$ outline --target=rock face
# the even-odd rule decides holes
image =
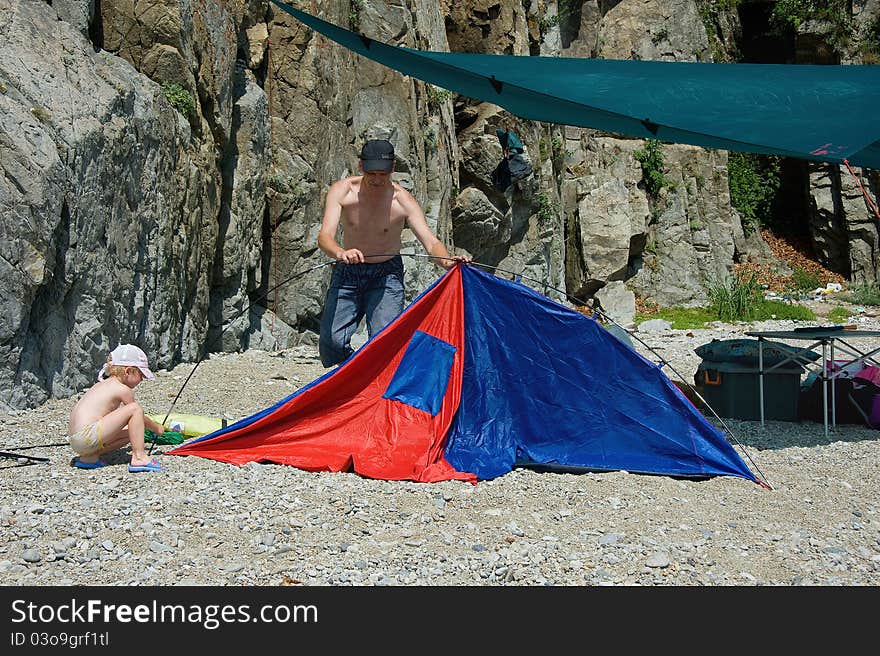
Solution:
[[[91,383],[110,349],[122,342],[137,342],[158,369],[198,359],[211,350],[274,349],[314,341],[331,267],[316,245],[326,188],[335,180],[357,173],[357,151],[365,138],[390,138],[398,151],[396,180],[417,197],[434,232],[451,248],[560,300],[582,303],[593,297],[616,321],[630,323],[636,294],[667,306],[705,303],[707,281],[729,274],[735,261],[768,257],[760,238],[745,236],[727,190],[727,153],[661,144],[668,187],[651,196],[635,155],[646,143],[589,130],[524,121],[490,104],[473,102],[363,59],[315,34],[265,0],[157,0],[146,5],[125,0],[0,0],[0,409],[22,408],[75,393]],[[740,28],[735,11],[725,13],[704,0],[642,0],[554,2],[414,0],[406,5],[361,0],[349,3],[318,3],[320,17],[390,43],[419,49],[526,55],[707,61],[720,58]],[[860,282],[878,280],[878,234],[861,191],[846,171],[815,165],[804,182],[813,233],[823,260]],[[513,130],[523,142],[534,171],[505,190],[493,188],[491,174],[503,156],[496,129]],[[408,296],[414,299],[441,271],[422,257],[405,258]],[[877,0],[853,2],[854,21],[863,32],[880,11]],[[880,183],[876,172],[862,171],[862,182],[875,200]],[[405,230],[404,253],[422,254],[422,246]]]
[[[133,69],[124,59],[93,50],[81,34],[42,3],[3,3],[0,60],[7,87],[1,98],[3,184],[2,200],[4,320],[0,342],[4,355],[0,378],[4,406],[19,407],[73,392],[92,380],[108,351],[121,340],[137,341],[155,355],[160,368],[175,358],[193,358],[205,328],[219,193],[212,154],[194,145],[190,125],[170,106],[159,86]]]

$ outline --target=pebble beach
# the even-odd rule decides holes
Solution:
[[[4,450],[48,459],[48,463],[0,458],[0,579],[6,586],[168,586],[183,585],[424,586],[867,586],[880,584],[880,432],[862,425],[838,425],[826,436],[822,423],[722,420],[741,456],[773,489],[736,477],[690,480],[623,472],[557,473],[520,469],[476,485],[452,481],[433,484],[365,479],[353,473],[314,473],[272,464],[229,465],[202,458],[167,455],[168,445],[154,448],[166,472],[129,474],[127,448],[110,455],[110,466],[95,470],[74,469],[65,433],[73,398],[52,400],[35,409],[0,413]],[[277,352],[254,351],[212,355],[201,363],[175,404],[175,412],[238,420],[274,403],[324,373],[315,347],[304,345]],[[700,359],[692,349],[711,340],[739,337],[749,330],[790,330],[795,323],[775,321],[636,334],[635,348],[656,363],[658,355],[691,383]],[[134,395],[149,413],[165,414],[194,364],[185,362],[138,386]],[[859,329],[880,330],[877,317],[860,317]],[[875,349],[880,343],[866,340],[858,345]]]

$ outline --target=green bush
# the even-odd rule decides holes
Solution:
[[[745,153],[730,152],[728,160],[728,180],[731,204],[740,214],[745,232],[750,233],[762,226],[768,226],[772,221],[774,204],[781,184],[779,158],[774,156],[762,156]]]
[[[700,328],[704,327],[707,322],[716,320],[718,318],[707,308],[693,308],[672,307],[668,308],[661,308],[654,312],[647,314],[637,314],[635,318],[636,324],[651,319],[662,319],[668,321],[673,329],[681,329]]]
[[[757,308],[762,301],[761,290],[757,282],[756,274],[752,273],[747,277],[738,275],[731,277],[725,281],[717,281],[708,285],[708,291],[710,302],[710,309],[721,321],[748,321],[753,319]]]
[[[683,308],[679,307],[661,308],[649,313],[636,315],[635,320],[637,324],[650,319],[662,319],[668,321],[674,329],[704,328],[706,323],[714,321],[757,321],[773,319],[788,320],[813,321],[817,316],[806,306],[794,304],[789,305],[781,301],[759,299],[748,305],[748,312],[742,312],[737,318],[732,311],[723,312],[723,316],[719,313],[719,309],[713,306],[706,308]],[[832,320],[838,323],[845,322],[848,316],[841,320]]]
[[[643,177],[649,195],[657,197],[662,188],[673,186],[664,175],[664,158],[659,141],[649,139],[646,140],[644,149],[634,151],[633,156],[641,165]]]
[[[811,291],[823,286],[822,282],[817,273],[811,272],[797,266],[794,270],[790,280],[788,281],[787,288],[791,291]]]
[[[852,17],[850,9],[851,0],[776,0],[771,16],[771,25],[778,31],[797,30],[800,25],[808,21],[815,21],[827,24],[829,29],[826,36],[828,43],[839,51],[849,43],[852,27]]]
[[[876,64],[880,63],[880,13],[875,18],[868,22],[862,37],[862,42],[859,46],[862,53],[862,63],[867,64]]]
[[[876,283],[863,283],[863,284],[852,286],[848,292],[840,294],[840,299],[852,303],[860,305],[869,305],[876,306],[880,305],[880,286]]]
[[[194,120],[197,116],[196,104],[190,92],[177,83],[170,84],[166,82],[162,87],[165,96],[174,109],[189,120]]]
[[[537,216],[544,221],[550,221],[556,218],[558,210],[556,205],[546,193],[542,192],[536,195],[537,205]]]
[[[453,92],[427,83],[426,88],[427,101],[430,109],[438,114],[445,103],[454,96]]]
[[[349,12],[350,29],[353,31],[359,31],[361,26],[360,27],[361,12],[364,8],[364,0],[351,0],[350,13]]]
[[[834,323],[839,324],[846,323],[849,319],[850,314],[847,310],[842,307],[836,307],[831,310],[828,316],[828,320]]]
[[[788,304],[782,301],[774,300],[762,300],[754,307],[752,320],[758,321],[771,319],[790,320],[812,321],[816,319],[815,313],[808,307],[796,304]]]

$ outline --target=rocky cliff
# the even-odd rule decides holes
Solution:
[[[636,156],[647,144],[595,131],[524,121],[488,104],[462,98],[359,57],[313,33],[263,0],[0,0],[0,408],[22,408],[72,394],[91,383],[109,350],[124,340],[141,344],[158,368],[197,359],[207,351],[281,347],[314,340],[330,268],[315,244],[327,185],[357,170],[357,150],[366,137],[390,137],[398,153],[396,179],[419,199],[433,229],[455,252],[464,252],[555,297],[595,298],[623,324],[632,320],[635,294],[667,306],[704,303],[706,282],[729,274],[736,260],[765,257],[753,234],[747,239],[728,192],[727,152],[658,143],[668,187],[651,194]],[[397,5],[380,0],[319,0],[297,6],[380,40],[413,48],[528,55],[705,61],[734,59],[744,29],[736,6],[773,4],[700,0],[464,0],[413,0]],[[800,175],[803,212],[823,261],[857,281],[877,281],[880,267],[876,228],[853,177],[835,167],[804,164]],[[503,154],[494,130],[513,129],[522,140],[535,171],[503,193],[493,188],[490,174]],[[854,0],[848,28],[856,36],[876,30],[879,0]],[[808,59],[831,41],[829,23],[801,24],[799,56]],[[407,284],[411,298],[437,277],[439,269],[420,258],[407,258]],[[867,53],[854,38],[838,49],[843,63],[858,63]],[[880,186],[877,172],[858,172],[874,199]],[[419,244],[406,232],[404,252],[421,253]]]

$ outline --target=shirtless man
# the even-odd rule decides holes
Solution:
[[[131,443],[131,460],[128,470],[132,472],[161,471],[162,468],[157,459],[148,457],[144,447],[144,426],[161,436],[165,429],[145,415],[140,405],[135,401],[133,390],[143,379],[155,380],[148,366],[147,357],[141,349],[131,344],[123,344],[113,350],[99,373],[98,380],[79,400],[70,413],[68,432],[71,448],[80,456],[74,460],[74,466],[85,469],[95,469],[105,466],[107,462],[102,456]]]
[[[345,178],[333,184],[328,191],[322,223],[318,238],[318,246],[327,255],[337,260],[328,291],[321,320],[319,350],[322,363],[328,368],[345,360],[354,352],[349,343],[362,318],[366,317],[368,333],[370,337],[382,329],[404,309],[403,263],[400,254],[402,229],[408,226],[435,262],[448,269],[461,261],[469,261],[464,257],[451,257],[446,248],[432,232],[418,203],[411,194],[391,180],[395,159],[393,144],[386,140],[370,140],[365,143],[360,154],[359,166],[363,175]],[[344,246],[339,245],[335,237],[341,221],[344,235]]]

